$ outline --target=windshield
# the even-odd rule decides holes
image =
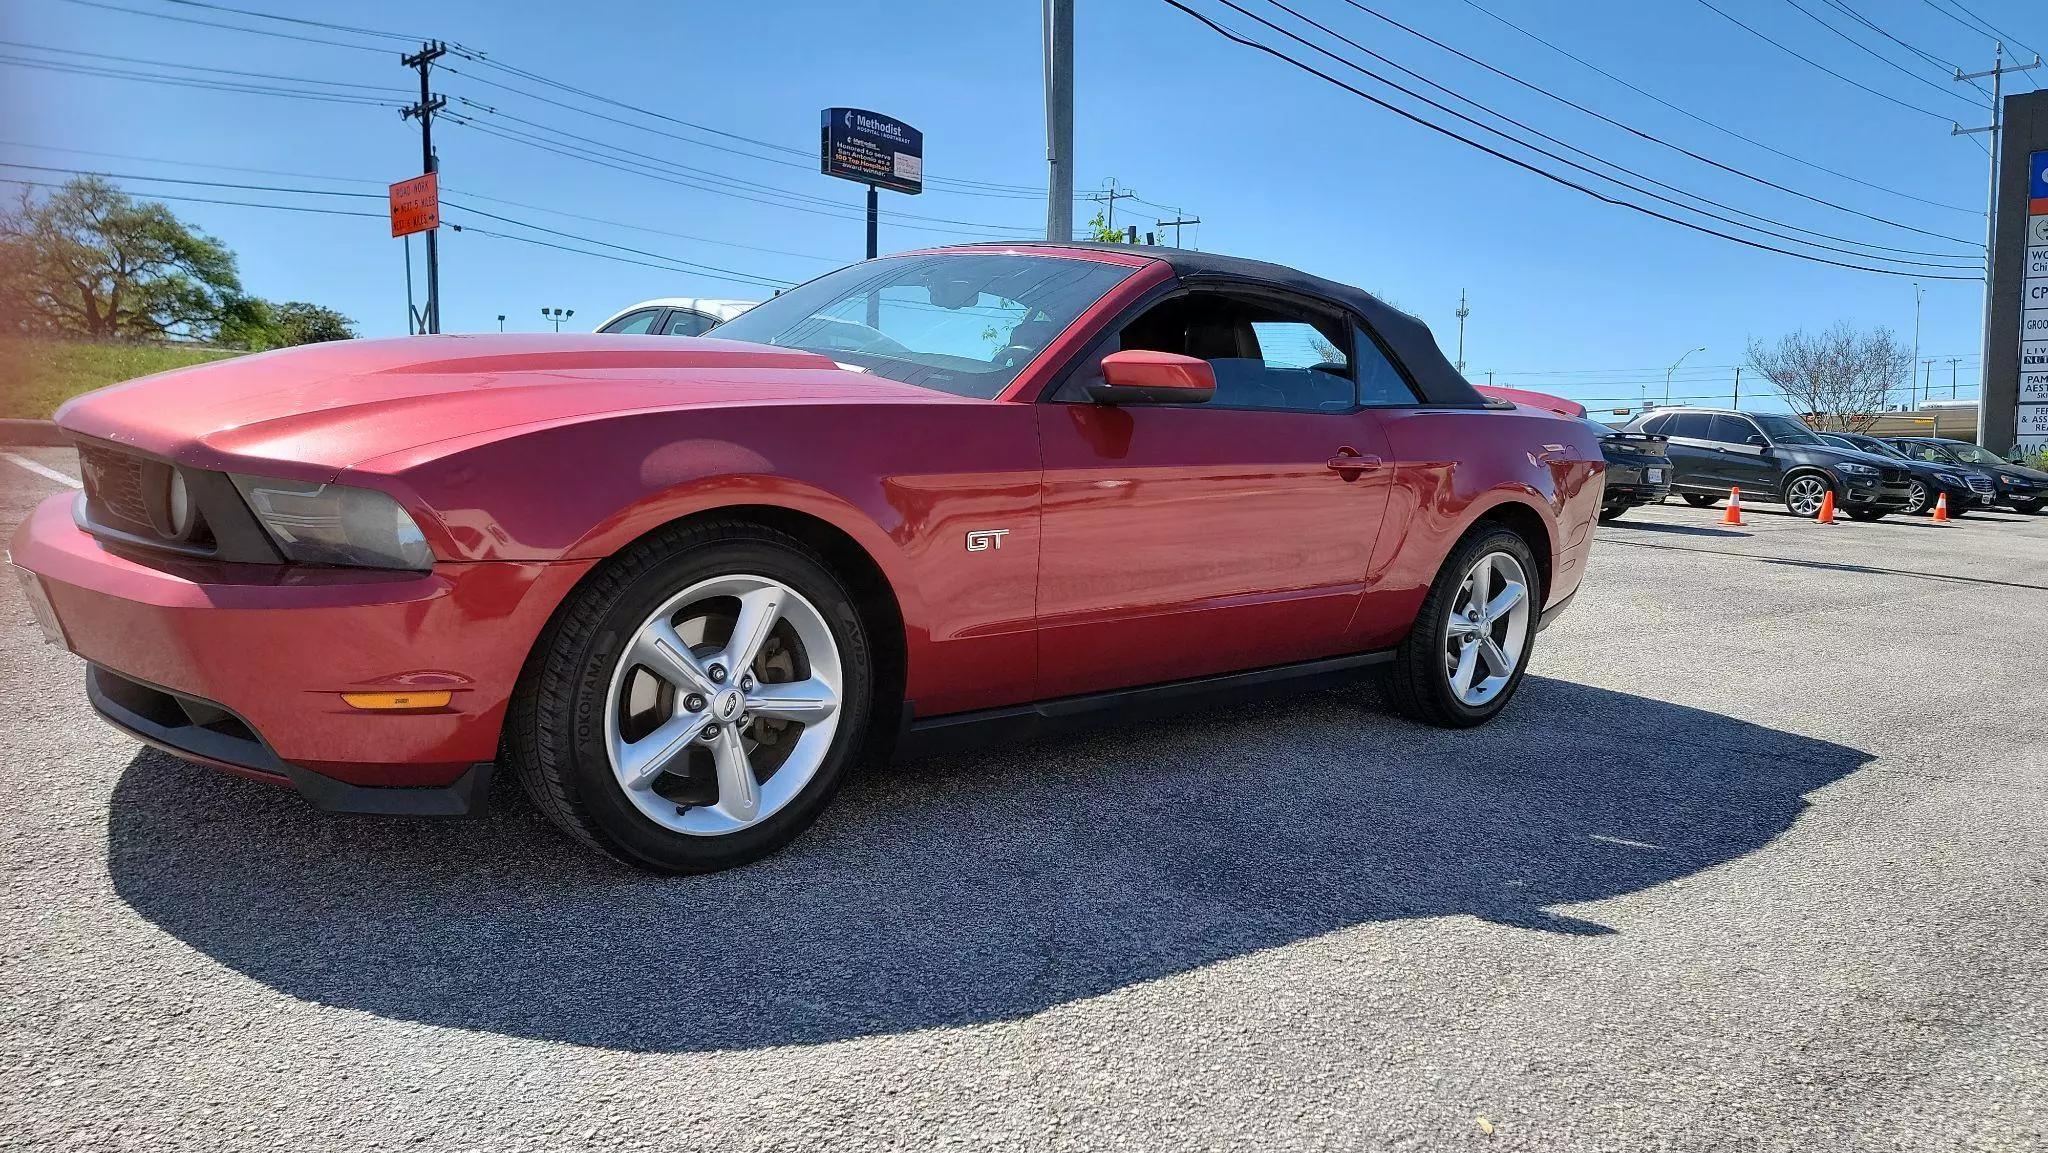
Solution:
[[[1749,414],[1773,443],[1820,445],[1825,443],[1804,425],[1786,417],[1766,414]]]
[[[1892,446],[1876,439],[1863,438],[1852,442],[1852,446],[1860,450],[1871,454],[1894,459],[1911,459]]]
[[[717,327],[717,337],[815,352],[888,379],[965,396],[993,398],[1080,315],[1135,270],[1132,266],[1071,258],[953,252],[884,258],[848,267],[788,291]]]
[[[1958,459],[1969,463],[1991,465],[2001,465],[2006,463],[2003,459],[1979,446],[1971,444],[1962,444],[1942,443],[1939,447]]]

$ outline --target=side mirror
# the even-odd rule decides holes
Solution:
[[[1216,387],[1213,367],[1205,360],[1176,354],[1146,350],[1125,350],[1106,355],[1100,363],[1104,381],[1089,387],[1088,392],[1094,402],[1107,405],[1204,403],[1212,399]]]
[[[1752,434],[1746,438],[1746,443],[1751,446],[1762,448],[1770,448],[1770,443],[1765,437],[1760,434]]]

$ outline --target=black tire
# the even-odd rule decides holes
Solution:
[[[2017,512],[2023,515],[2035,515],[2041,513],[2044,507],[2048,507],[2048,502],[2036,501],[2029,501],[2025,502],[2015,501],[2011,507]]]
[[[862,747],[873,695],[873,666],[866,631],[847,590],[825,562],[799,540],[772,529],[743,521],[718,520],[662,529],[611,559],[576,591],[544,631],[511,702],[504,741],[506,759],[539,809],[572,838],[623,863],[655,871],[685,873],[710,872],[746,864],[779,850],[806,829],[829,803]],[[605,702],[620,647],[665,598],[703,579],[742,571],[780,580],[799,592],[823,614],[841,653],[841,720],[825,759],[801,792],[760,823],[722,836],[697,836],[662,828],[633,806],[615,777],[605,750]]]
[[[1872,522],[1880,520],[1887,515],[1889,510],[1865,508],[1853,508],[1845,510],[1847,515],[1852,519],[1864,522]]]
[[[1817,519],[1827,491],[1832,490],[1833,485],[1826,474],[1810,469],[1805,471],[1792,473],[1785,478],[1782,487],[1782,502],[1789,513],[1805,519]],[[1815,500],[1814,508],[1807,512],[1801,512],[1794,502],[1800,498],[1796,490],[1806,480],[1817,480],[1823,489],[1823,496]]]
[[[1722,498],[1708,494],[1688,493],[1680,494],[1685,502],[1693,508],[1707,508],[1718,504]]]
[[[1602,508],[1598,514],[1598,522],[1602,524],[1611,523],[1626,513],[1631,505],[1609,505]]]
[[[1455,547],[1438,573],[1406,640],[1400,645],[1383,681],[1390,701],[1397,711],[1415,720],[1440,727],[1463,728],[1481,725],[1499,713],[1515,695],[1530,663],[1543,601],[1543,575],[1528,544],[1520,535],[1504,527],[1485,525],[1474,530]],[[1464,578],[1480,558],[1494,551],[1503,551],[1514,557],[1528,576],[1530,607],[1522,658],[1502,691],[1481,707],[1468,706],[1453,694],[1444,661],[1448,621]]]
[[[1907,503],[1900,511],[1908,515],[1920,515],[1931,514],[1936,500],[1933,490],[1922,480],[1916,478],[1910,481]]]

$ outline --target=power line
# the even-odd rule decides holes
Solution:
[[[1644,98],[1702,125],[1784,159],[1841,180],[1893,196],[1930,206],[1973,216],[1981,216],[1980,210],[1947,204],[1874,183],[1866,179],[1821,165],[1799,155],[1779,149],[1693,112],[1654,94],[1616,75],[1492,11],[1473,0],[1460,0],[1464,4],[1540,45]]]
[[[1506,133],[1406,87],[1246,10],[1233,0],[1219,0],[1226,6],[1340,64],[1492,135],[1586,174],[1685,211],[1787,241],[1863,259],[1876,259],[1899,264],[1945,269],[1962,269],[1970,266],[1931,263],[1924,261],[1860,252],[1793,236],[1756,225],[1749,224],[1681,202],[1593,169]],[[1366,47],[1289,8],[1279,0],[1269,0],[1273,5],[1336,38],[1423,81],[1440,90],[1510,124],[1583,155],[1605,166],[1667,188],[1701,202],[1720,205],[1716,202],[1660,182],[1562,141],[1416,74]],[[1654,212],[1666,219],[1731,239],[1743,239]],[[1616,201],[1638,210],[1652,211],[1629,201]],[[1774,249],[1788,255],[1803,256],[1807,254],[1790,250]],[[1548,175],[1554,175],[1543,169],[1536,168]]]
[[[1195,19],[1226,39],[1269,55],[1419,125],[1544,178],[1611,205],[1622,207],[1703,233],[1762,250],[1835,267],[1898,276],[1920,275],[1922,279],[1981,280],[1981,276],[1952,276],[1935,273],[1917,274],[1907,271],[1847,263],[1778,247],[1721,232],[1629,201],[1620,200],[1484,144],[1366,92],[1285,53],[1226,28],[1178,0],[1164,2]]]
[[[1895,97],[1857,81],[1789,47],[1731,15],[1707,0],[1696,0],[1699,4],[1756,37],[1815,68],[1894,105],[1943,121],[1953,121],[1952,117]]]
[[[387,38],[403,41],[410,45],[426,38],[393,32],[362,28],[299,17],[281,15],[256,10],[244,9],[202,0],[161,0],[161,2],[217,11],[355,34]]]
[[[1893,34],[1883,27],[1873,22],[1842,0],[1823,0],[1831,7],[1929,63],[1947,70],[1960,70],[1959,65],[1935,55]]]
[[[94,176],[115,180],[131,180],[241,190],[368,199],[383,201],[387,196],[374,193],[337,191],[168,177],[148,176],[129,173],[118,173],[24,164],[0,161],[0,168],[83,176]]]
[[[249,78],[360,89],[403,96],[407,90],[386,85],[376,85],[267,73],[133,57],[5,40],[0,40],[0,46],[52,53],[73,55],[132,64],[218,73]],[[59,64],[68,63],[63,61],[52,61]]]
[[[1951,87],[1946,87],[1894,61],[1852,37],[1805,7],[1796,0],[1784,0],[1814,22],[1884,64],[1923,85],[1953,98],[1969,102],[1969,98],[1964,96]]]
[[[1956,0],[1947,0],[1948,7],[1944,7],[1931,0],[1922,0],[1927,6],[1974,34],[1981,34],[2003,41],[2027,52],[2040,55],[2036,49],[2002,32]]]
[[[356,217],[382,220],[386,219],[387,213],[360,212],[309,205],[291,205],[229,200],[167,194],[151,193],[146,195],[152,199],[218,205],[224,205],[339,216]],[[0,176],[0,182],[38,188],[61,190],[65,185]]]
[[[397,107],[395,102],[357,94],[284,89],[272,86],[258,86],[198,77],[181,77],[132,71],[82,63],[77,64],[13,56],[0,56],[0,65],[64,74],[135,81],[166,86],[249,95],[256,95],[373,107]]]
[[[449,201],[447,207],[495,221],[587,244],[592,244],[636,255],[658,259],[682,266],[682,270],[697,272],[737,282],[751,283],[760,287],[785,288],[793,286],[796,282],[770,278],[747,272],[692,262],[624,245],[620,245],[538,225]]]
[[[386,54],[390,51],[386,48],[301,35],[275,30],[254,28],[238,25],[119,6],[99,0],[67,0],[67,2],[82,6],[176,22],[329,46]]]
[[[1640,139],[1677,152],[1701,163],[1796,197],[1868,220],[1961,245],[1974,246],[1973,242],[1930,231],[1860,211],[1827,199],[1811,195],[1714,160],[1543,88],[1400,22],[1356,0],[1345,0],[1346,4],[1516,84],[1624,131]],[[1761,216],[1682,190],[1619,166],[1608,165],[1703,202],[1799,232],[1869,248],[1878,248],[1914,255],[1952,256],[1957,254],[1909,250],[1836,236]],[[1587,156],[1591,154],[1540,132],[1453,92],[1455,96],[1508,122]],[[1400,69],[1443,91],[1451,91],[1407,69]],[[1387,59],[1339,35],[1343,39],[1383,60]],[[1389,60],[1394,67],[1402,67]]]

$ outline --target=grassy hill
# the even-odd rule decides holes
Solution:
[[[145,375],[238,355],[233,351],[184,346],[137,343],[103,343],[0,337],[0,418],[47,418],[65,399],[101,387]]]

